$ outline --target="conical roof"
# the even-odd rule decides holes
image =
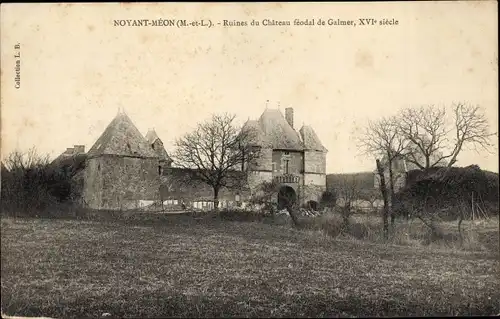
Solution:
[[[323,152],[327,151],[325,147],[322,144],[314,130],[311,126],[303,125],[301,129],[299,130],[305,150],[310,150],[321,151]]]
[[[169,161],[171,162],[172,160],[166,151],[164,147],[163,143],[159,137],[154,129],[149,129],[146,135],[146,139],[153,149],[159,158],[160,160]]]
[[[87,156],[92,157],[102,155],[114,155],[149,158],[156,158],[158,157],[147,141],[139,131],[128,116],[121,111],[111,122],[89,151]]]
[[[149,143],[149,144],[153,144],[156,140],[157,139],[159,138],[155,130],[153,129],[149,129],[146,135],[146,138]]]
[[[281,112],[277,109],[266,109],[262,114],[258,121],[261,129],[268,142],[272,147],[273,149],[294,150],[303,150],[303,145],[297,132],[290,126]]]

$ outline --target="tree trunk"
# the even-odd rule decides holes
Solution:
[[[343,225],[346,230],[349,226],[349,219],[351,206],[350,202],[348,203],[346,203],[343,209]]]
[[[460,217],[458,223],[458,231],[461,244],[463,244],[463,239],[464,237],[462,233],[461,225],[463,221],[464,216],[463,215],[462,211],[460,211]]]
[[[286,205],[286,209],[288,212],[293,223],[296,228],[297,226],[298,228],[299,224],[298,220],[293,211],[293,210],[292,206],[288,205]]]
[[[395,219],[394,212],[394,203],[395,193],[394,180],[394,176],[392,166],[392,160],[389,160],[388,164],[389,164],[390,193],[390,202],[389,211],[391,222],[391,226],[393,229],[394,225],[394,221]]]
[[[388,203],[387,192],[384,173],[381,165],[379,160],[377,158],[376,163],[376,165],[378,173],[380,177],[380,188],[383,198],[384,203],[383,218],[383,227],[384,239],[387,240],[388,238]]]
[[[218,211],[219,203],[218,195],[219,193],[219,189],[218,187],[215,187],[213,188],[214,192],[214,210],[217,211]]]
[[[456,163],[458,154],[460,153],[463,143],[459,142],[456,147],[456,148],[452,154],[453,154],[449,162],[448,163],[447,167],[451,167]]]

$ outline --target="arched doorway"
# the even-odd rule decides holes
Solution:
[[[279,188],[278,197],[278,209],[281,210],[287,207],[287,205],[291,206],[291,205],[295,204],[297,200],[297,196],[295,191],[292,187],[288,186],[283,186]]]

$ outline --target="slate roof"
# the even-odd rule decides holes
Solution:
[[[303,150],[303,146],[299,135],[288,123],[279,109],[266,109],[258,120],[261,128],[267,140],[271,145],[273,149],[294,150]]]
[[[160,160],[163,160],[168,162],[172,162],[171,158],[166,151],[161,140],[154,129],[149,129],[146,135],[146,139],[151,146],[153,148]]]
[[[299,130],[305,150],[310,150],[321,151],[326,152],[327,150],[322,144],[314,130],[311,126],[309,126],[303,125],[301,129]]]
[[[264,133],[261,128],[259,122],[256,120],[249,120],[243,125],[243,130],[248,130],[249,137],[252,142],[256,145],[263,147],[269,147],[270,145],[266,138]]]
[[[117,115],[106,128],[102,134],[88,152],[88,157],[93,157],[103,155],[113,155],[148,158],[158,158],[158,156],[128,116],[123,112],[117,113]]]
[[[303,150],[302,142],[298,133],[290,126],[281,112],[277,109],[266,109],[262,114],[258,120],[250,120],[245,123],[244,127],[253,129],[256,134],[255,139],[255,144],[259,146],[285,150]]]
[[[266,109],[262,114],[258,120],[249,120],[245,123],[244,128],[248,128],[254,130],[255,134],[254,140],[255,144],[264,147],[269,147],[274,149],[291,150],[295,150],[299,151],[306,150],[314,150],[326,152],[327,150],[322,144],[312,127],[308,126],[303,126],[300,131],[300,134],[287,122],[284,116],[279,109]]]

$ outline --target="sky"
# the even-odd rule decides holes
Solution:
[[[385,115],[397,115],[401,108],[423,105],[449,106],[458,101],[481,105],[494,132],[498,126],[498,62],[497,7],[494,1],[484,2],[450,2],[283,4],[264,3],[202,4],[191,3],[173,4],[130,3],[126,4],[2,4],[1,9],[1,157],[16,149],[23,151],[35,146],[39,152],[55,158],[68,147],[82,143],[89,149],[122,107],[144,136],[149,128],[155,128],[168,152],[172,152],[174,141],[214,113],[234,113],[241,124],[248,119],[257,119],[266,107],[277,108],[293,107],[297,130],[303,124],[311,125],[327,149],[327,173],[344,173],[374,170],[374,159],[360,153],[353,135],[356,128]],[[209,19],[214,24],[223,20],[250,20],[339,19],[356,21],[360,18],[398,19],[398,26],[321,26],[197,27],[117,27],[112,24],[114,19]],[[494,137],[491,153],[468,150],[459,155],[457,166],[476,164],[485,169],[498,172],[498,138]],[[15,44],[20,43],[20,88],[15,89]]]

